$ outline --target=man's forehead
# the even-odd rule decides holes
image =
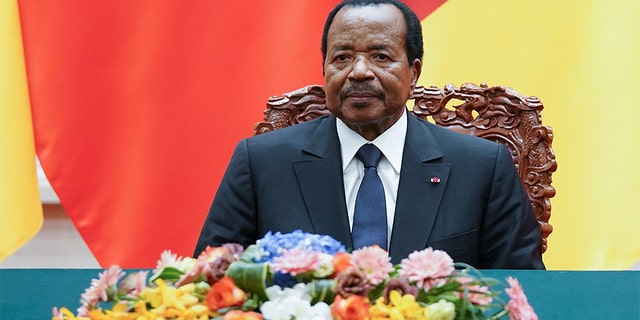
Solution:
[[[336,15],[331,25],[327,35],[327,40],[331,43],[330,47],[338,47],[343,48],[346,46],[353,45],[353,41],[364,40],[375,42],[377,46],[382,46],[389,45],[398,40],[403,40],[406,31],[406,27],[403,16],[399,9],[392,5],[386,4],[382,5],[371,5],[355,7],[353,6],[343,7]],[[396,39],[398,35],[402,39]],[[389,39],[390,35],[393,39]]]
[[[377,23],[387,23],[391,24],[404,21],[402,13],[398,8],[390,4],[371,4],[373,5],[357,6],[353,6],[349,5],[345,6],[338,11],[331,26],[332,28],[337,22],[341,23],[350,24],[358,22]]]

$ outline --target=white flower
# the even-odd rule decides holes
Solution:
[[[318,303],[311,307],[311,296],[307,287],[304,283],[298,283],[292,288],[288,288],[282,289],[278,286],[273,286],[266,289],[269,300],[262,304],[260,310],[264,319],[275,320],[288,320],[292,319],[301,320],[328,320],[332,319],[329,306],[325,303]]]
[[[189,257],[182,257],[178,264],[177,269],[183,272],[187,272],[195,267],[197,260],[197,259]]]
[[[320,302],[312,306],[309,314],[306,315],[309,317],[301,318],[297,318],[295,319],[308,320],[332,320],[331,310],[329,305],[323,302]]]
[[[451,302],[441,299],[436,303],[429,305],[429,315],[428,320],[453,320],[455,317],[455,305]]]
[[[333,273],[335,269],[334,270],[333,260],[333,256],[328,254],[321,254],[320,257],[321,262],[320,263],[320,267],[313,271],[313,276],[318,278],[322,278],[327,277]]]

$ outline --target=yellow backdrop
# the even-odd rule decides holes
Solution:
[[[22,41],[18,13],[17,2],[0,0],[0,94],[0,261],[5,259],[38,232],[42,224],[43,219],[36,174],[35,161],[35,151],[31,115],[24,60],[22,49]]]
[[[506,0],[474,1],[450,0],[423,21],[425,40],[425,59],[420,84],[442,86],[448,81],[458,86],[464,82],[485,82],[489,85],[507,85],[526,95],[538,95],[544,104],[543,123],[552,127],[555,135],[553,145],[559,168],[552,179],[558,194],[552,200],[552,214],[550,222],[554,227],[544,259],[549,269],[627,269],[640,259],[640,203],[636,197],[640,197],[640,96],[637,92],[640,80],[640,1],[514,1]]]

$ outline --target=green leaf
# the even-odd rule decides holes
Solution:
[[[180,279],[180,278],[184,273],[178,269],[174,267],[164,267],[161,272],[153,276],[150,280],[152,282],[159,278],[168,281],[176,281]]]
[[[255,261],[259,261],[261,256],[260,250],[258,246],[254,244],[249,246],[243,251],[243,252],[239,258],[240,261],[248,262],[252,263]]]
[[[312,301],[310,303],[315,304],[319,302],[324,302],[330,305],[334,301],[335,295],[334,291],[335,281],[327,279],[321,279],[310,282]]]
[[[387,284],[386,280],[385,282],[383,282],[374,287],[373,289],[368,292],[368,298],[371,300],[369,301],[375,302],[379,297],[383,296],[384,291]]]
[[[250,263],[242,261],[237,261],[232,263],[227,270],[226,275],[232,278],[237,287],[248,293],[257,295],[261,302],[268,300],[266,292],[266,283],[269,267],[267,263]]]

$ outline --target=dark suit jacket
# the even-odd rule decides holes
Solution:
[[[393,263],[397,263],[414,251],[429,247],[444,250],[457,262],[464,262],[481,269],[496,268],[544,268],[541,258],[540,247],[541,236],[537,222],[507,149],[499,144],[439,127],[409,114],[395,214],[389,250]],[[195,251],[196,256],[209,245],[219,245],[230,242],[239,243],[246,246],[253,243],[269,231],[289,232],[298,229],[314,233],[330,235],[350,248],[352,243],[345,201],[340,150],[335,117],[331,115],[243,140],[237,145],[204,224]],[[431,177],[440,177],[440,183],[431,183]]]

